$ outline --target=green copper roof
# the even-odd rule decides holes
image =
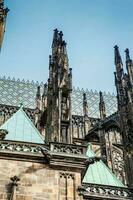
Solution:
[[[117,178],[105,164],[101,161],[98,161],[93,164],[90,164],[84,177],[83,182],[88,183],[95,184],[106,185],[122,187],[127,187],[123,185],[121,181],[117,179]],[[90,144],[89,147],[86,154],[87,154],[88,157],[92,157],[96,156],[94,152],[91,149]]]
[[[16,113],[1,126],[0,129],[6,129],[8,132],[5,139],[8,140],[19,141],[35,143],[44,143],[43,139],[42,139],[41,135],[29,118],[23,110],[22,107],[16,112]]]

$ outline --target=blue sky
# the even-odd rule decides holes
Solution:
[[[8,76],[28,80],[26,79],[42,82],[40,81],[46,82],[48,77],[48,57],[51,52],[51,45],[53,33],[53,29],[57,28],[63,31],[67,45],[69,60],[69,64],[73,69],[73,85],[89,89],[115,92],[114,81],[114,77],[113,73],[115,69],[114,64],[113,47],[116,43],[120,48],[121,54],[124,62],[125,58],[124,51],[127,47],[130,49],[130,54],[133,55],[133,21],[132,23],[133,15],[133,0],[5,0],[5,4],[10,10],[8,16],[5,36],[1,53],[0,63],[1,67],[1,76],[5,75]]]

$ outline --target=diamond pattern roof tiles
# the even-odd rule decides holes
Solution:
[[[37,90],[37,86],[40,84],[38,82],[34,83],[32,80],[32,82],[21,80],[23,81],[17,80],[16,82],[14,78],[11,80],[10,78],[6,79],[4,76],[3,78],[0,78],[0,104],[19,106],[21,102],[22,104],[23,102],[24,107],[31,108],[35,108],[35,98]],[[99,118],[99,94],[97,91],[87,90],[73,88],[72,97],[72,114],[75,115],[83,115],[83,109],[82,105],[83,97],[83,93],[86,93],[88,101],[89,113],[89,117]],[[116,97],[114,94],[106,93],[104,91],[103,96],[105,101],[106,107],[107,116],[111,115],[112,114],[117,111],[117,102]],[[43,90],[43,82],[39,85],[41,86],[41,90]]]
[[[72,111],[73,115],[83,115],[82,101],[83,97],[83,93],[86,93],[88,102],[89,116],[90,117],[99,118],[99,94],[97,91],[93,92],[92,90],[88,91],[89,90],[82,90],[74,88],[73,87],[72,100]],[[108,116],[117,111],[117,103],[116,96],[114,94],[106,93],[104,91],[103,95],[106,106],[106,108],[107,116]]]

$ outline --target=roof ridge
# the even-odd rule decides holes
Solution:
[[[10,76],[6,77],[4,74],[4,76],[0,76],[0,79],[3,80],[16,82],[21,83],[30,84],[38,86],[42,86],[45,84],[42,80],[41,82],[27,79],[26,81],[23,77],[22,79],[13,77],[11,78]],[[85,88],[81,88],[77,86],[73,86],[73,90],[76,91],[83,92],[81,93],[86,93],[99,94],[100,89],[98,92],[98,90],[94,90],[86,88],[84,89]],[[114,92],[110,93],[109,91],[102,91],[103,93],[103,95],[114,96],[114,97],[116,96]]]
[[[73,90],[76,91],[82,92],[85,93],[100,94],[98,93],[102,90],[97,91],[99,90],[94,90],[86,88],[84,89],[85,88],[81,88],[77,86],[73,86]],[[116,96],[114,92],[112,92],[112,93],[108,91],[102,91],[104,96],[106,95],[111,96],[117,97]]]
[[[28,84],[26,83],[38,86],[40,85],[40,86],[44,85],[44,83],[42,80],[41,82],[27,79],[26,81],[23,77],[22,79],[8,76],[7,78],[4,74],[4,76],[0,76],[0,78],[1,80],[10,81],[21,83],[23,83]]]

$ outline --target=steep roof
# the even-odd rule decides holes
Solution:
[[[88,105],[88,109],[89,117],[99,118],[99,92],[86,89],[86,90],[81,89],[81,90],[78,88],[73,88],[72,99],[72,114],[75,115],[83,115],[83,93],[86,93]],[[106,108],[106,112],[107,116],[108,116],[112,114],[117,111],[117,100],[115,95],[113,94],[103,92],[103,97],[105,102]]]
[[[23,110],[22,106],[16,113],[3,124],[0,128],[1,129],[6,129],[8,132],[5,139],[8,140],[18,141],[34,143],[44,143],[43,139],[41,135],[37,129],[29,118]]]
[[[39,83],[37,83],[21,80],[23,81],[13,79],[2,77],[4,78],[0,78],[0,104],[10,105],[15,106],[19,106],[21,101],[23,103],[24,107],[31,108],[35,108],[35,98],[37,90],[37,85],[38,87]]]
[[[31,82],[22,80],[22,81],[8,78],[2,77],[4,78],[0,78],[0,104],[19,106],[19,103],[22,102],[24,106],[24,107],[31,108],[35,108],[35,100],[37,89],[37,87],[39,84],[38,82],[34,83],[33,81]],[[89,110],[89,116],[91,117],[98,118],[99,116],[99,94],[97,91],[87,90],[81,90],[78,88],[73,88],[72,97],[72,114],[75,115],[80,115],[80,117],[83,113],[82,100],[83,102],[83,93],[86,93],[87,97],[88,104]],[[116,97],[114,94],[106,93],[104,91],[103,95],[106,106],[107,117],[108,116],[117,111],[117,102]],[[40,83],[41,88],[41,92],[43,89],[43,83]]]
[[[83,182],[88,183],[94,184],[107,185],[121,187],[127,187],[123,185],[121,181],[117,179],[117,178],[111,171],[103,162],[103,161],[100,160],[100,161],[95,162],[94,164],[90,164],[84,177]],[[87,154],[88,157],[92,157],[96,156],[95,153],[91,150],[91,146],[89,144],[89,147],[86,154]]]

